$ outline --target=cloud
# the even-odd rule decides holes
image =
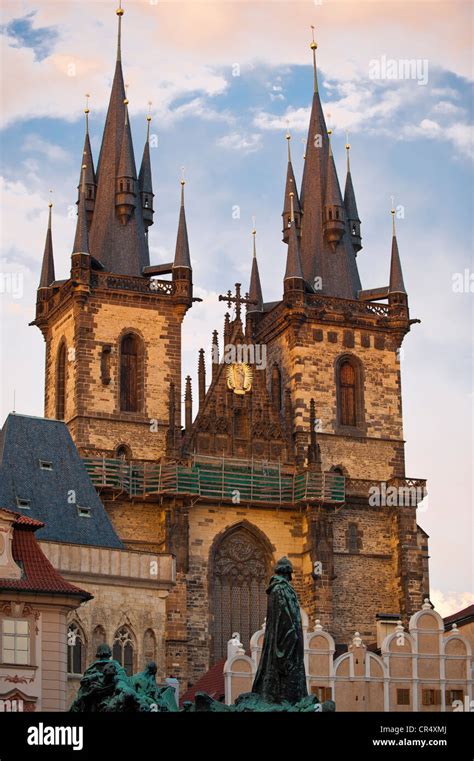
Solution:
[[[430,599],[436,610],[443,618],[455,613],[473,604],[474,604],[474,592],[444,592],[438,589],[434,589],[430,591]]]
[[[63,148],[48,141],[35,134],[28,134],[24,140],[22,145],[22,149],[24,152],[39,153],[43,155],[51,161],[71,161],[71,156]]]
[[[401,137],[408,140],[416,139],[421,137],[429,139],[446,141],[451,143],[459,153],[468,157],[474,157],[474,131],[472,126],[468,124],[459,123],[443,126],[434,120],[428,119],[424,119],[417,125],[406,125],[401,133]]]
[[[218,139],[215,143],[220,147],[241,152],[247,154],[257,151],[261,148],[262,140],[262,134],[254,133],[247,135],[242,135],[236,132],[224,136]]]

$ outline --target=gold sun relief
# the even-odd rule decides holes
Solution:
[[[252,369],[248,364],[242,363],[232,363],[227,370],[227,386],[236,394],[242,395],[249,391],[252,387]]]

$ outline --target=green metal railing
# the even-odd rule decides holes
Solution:
[[[215,499],[271,503],[292,503],[310,500],[328,503],[343,503],[345,499],[345,477],[337,473],[312,471],[286,472],[278,463],[195,456],[189,465],[165,462],[161,463],[101,458],[84,458],[84,463],[94,485],[98,488],[105,487],[125,492],[131,496],[162,494],[186,494]]]

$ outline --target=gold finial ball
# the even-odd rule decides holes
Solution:
[[[146,118],[148,122],[151,122],[152,118],[151,115],[147,115],[147,117]]]
[[[185,184],[185,180],[183,179],[185,178],[181,179],[181,185],[184,186]]]
[[[126,97],[123,102],[124,102],[124,105],[128,105],[129,103],[129,101]]]
[[[350,145],[348,142],[345,146],[346,150],[349,150],[351,146]]]
[[[124,15],[124,11],[120,6],[116,11],[116,15],[120,17]]]
[[[310,45],[310,47],[312,50],[316,50],[317,48],[318,47],[316,42],[314,41],[312,41]]]
[[[90,113],[90,109],[86,107],[84,110],[85,115],[86,114],[89,114]]]
[[[48,203],[48,207],[51,208],[53,207],[53,203],[51,201]]]
[[[290,192],[290,197],[294,197],[294,192]]]
[[[328,130],[328,135],[331,136],[332,134],[332,130],[330,127]]]
[[[87,165],[85,164],[84,165],[83,163],[82,168],[84,171],[87,167]]]

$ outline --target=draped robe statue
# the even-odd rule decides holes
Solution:
[[[308,696],[304,663],[304,644],[299,602],[295,591],[291,584],[293,569],[291,562],[285,557],[277,562],[267,591],[268,601],[266,625],[262,653],[252,689],[252,693],[260,695],[263,700],[269,703],[280,703],[284,701],[294,704]]]

